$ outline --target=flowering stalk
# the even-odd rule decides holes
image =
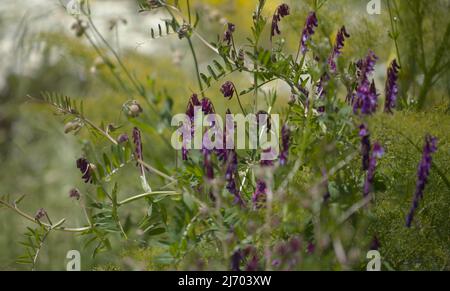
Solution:
[[[272,41],[272,38],[276,35],[282,34],[281,33],[281,32],[278,25],[281,20],[281,19],[290,14],[290,9],[288,5],[286,4],[282,4],[278,6],[274,14],[272,19],[271,32],[270,41]]]
[[[394,59],[391,64],[387,71],[387,78],[385,88],[385,103],[384,112],[393,114],[392,110],[396,107],[397,96],[398,94],[398,85],[397,83],[398,79],[398,75],[400,67],[397,63],[398,62]]]
[[[369,160],[369,165],[364,185],[364,189],[363,191],[364,197],[367,197],[373,189],[374,178],[375,176],[375,172],[377,164],[377,159],[381,158],[384,154],[384,150],[379,143],[376,142],[373,146],[372,153]]]
[[[333,50],[328,60],[328,64],[331,72],[336,72],[337,65],[336,62],[336,58],[341,54],[341,50],[342,50],[344,46],[345,38],[349,38],[350,36],[347,32],[345,26],[341,26],[343,27],[338,31],[336,38],[335,44],[333,48]]]
[[[406,225],[409,229],[411,226],[415,213],[415,212],[419,205],[420,200],[423,199],[424,192],[426,184],[427,184],[430,171],[432,164],[432,154],[437,151],[437,138],[427,135],[425,138],[425,144],[423,148],[423,152],[422,159],[418,167],[417,177],[416,188],[412,205],[406,219]]]

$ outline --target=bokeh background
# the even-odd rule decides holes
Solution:
[[[84,221],[76,202],[68,198],[68,190],[74,187],[83,188],[75,162],[84,146],[82,133],[78,136],[64,134],[63,122],[46,106],[32,101],[27,95],[38,97],[42,91],[58,92],[84,100],[87,113],[96,123],[105,120],[119,124],[123,117],[120,108],[123,103],[138,96],[129,96],[116,87],[114,80],[105,67],[101,65],[94,49],[85,39],[76,37],[71,27],[75,20],[64,8],[65,1],[49,0],[1,0],[0,8],[0,195],[28,195],[21,207],[32,213],[43,206],[56,217],[64,217],[73,225],[83,225]],[[182,112],[188,97],[196,88],[197,82],[193,77],[193,63],[186,43],[178,39],[176,34],[156,40],[150,39],[150,28],[154,28],[166,16],[160,12],[138,13],[138,7],[135,0],[91,0],[94,21],[107,40],[112,44],[134,76],[156,92],[163,92],[160,97],[169,96],[174,103],[174,112]],[[326,43],[339,27],[345,24],[351,36],[345,51],[346,56],[355,59],[362,57],[370,46],[380,58],[376,73],[377,86],[382,89],[388,61],[395,57],[396,49],[389,35],[391,24],[386,2],[382,1],[381,15],[369,15],[366,10],[367,0],[329,0],[319,12],[320,30],[318,43]],[[67,250],[81,250],[83,269],[101,269],[111,265],[125,265],[130,261],[145,257],[133,243],[115,245],[113,252],[91,259],[92,249],[83,249],[83,239],[64,233],[53,233],[43,249],[39,263],[39,269],[61,270],[65,268]],[[210,40],[216,40],[229,20],[237,26],[237,43],[243,43],[250,32],[251,13],[257,2],[252,0],[195,0],[191,3],[201,16],[200,32]],[[414,63],[418,56],[414,49],[418,44],[413,7],[400,7],[404,13],[404,26],[411,29],[402,31],[400,49],[403,63],[411,68],[409,76],[402,76],[402,97],[406,109],[410,99],[418,94],[426,74]],[[402,116],[397,121],[413,125],[405,129],[422,134],[424,120],[432,127],[441,126],[441,133],[448,138],[449,127],[448,106],[450,83],[449,73],[444,72],[428,93],[425,110],[435,110],[434,118]],[[403,1],[426,7],[421,11],[426,59],[431,63],[445,33],[449,8],[449,1]],[[22,269],[15,261],[23,250],[18,244],[28,223],[5,209],[0,209],[0,270]],[[295,52],[304,21],[313,1],[288,1],[293,15],[283,25],[283,35],[286,40],[286,49]],[[169,167],[174,161],[171,151],[162,142],[152,142],[158,137],[148,137],[147,142],[151,148],[148,155],[153,164]],[[201,67],[205,67],[214,57],[202,44],[194,40]],[[212,87],[208,93],[220,111],[225,109],[217,87]],[[269,0],[265,13],[268,17],[282,1]],[[251,82],[242,76],[231,76],[243,90]],[[442,159],[448,162],[449,144],[444,141]],[[288,98],[289,94],[281,85],[278,91],[282,98]],[[410,184],[414,185],[414,170],[407,174]],[[409,195],[413,189],[395,189]]]

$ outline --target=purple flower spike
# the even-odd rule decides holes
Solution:
[[[408,228],[411,227],[415,212],[419,205],[420,200],[423,199],[424,192],[426,184],[427,184],[430,171],[432,164],[432,154],[437,151],[437,138],[427,135],[425,138],[425,146],[424,144],[422,159],[418,167],[416,187],[415,193],[412,205],[409,213],[406,219],[406,225]]]
[[[234,91],[234,86],[232,82],[228,81],[222,85],[220,90],[222,94],[223,94],[225,98],[231,99],[233,97]]]
[[[234,271],[240,271],[240,264],[243,258],[243,255],[241,250],[238,250],[234,252],[231,258],[231,270]]]
[[[93,177],[92,175],[94,170],[94,166],[85,158],[79,158],[76,162],[77,168],[79,169],[82,174],[82,179],[83,179],[85,183],[93,183]]]
[[[140,130],[136,127],[134,127],[133,132],[133,140],[135,147],[135,153],[134,151],[135,159],[138,160],[143,160],[143,151],[141,135]],[[145,168],[141,167],[141,174],[143,174],[144,169]],[[139,163],[136,164],[139,165]]]
[[[307,42],[315,32],[315,27],[318,27],[318,21],[315,12],[310,12],[307,18],[304,29],[302,33],[301,42],[301,51],[303,55],[306,54],[307,50]]]
[[[40,209],[39,209],[35,215],[35,220],[38,221],[39,221],[47,215],[46,211],[42,208]]]
[[[290,13],[290,9],[288,5],[286,4],[280,4],[282,5],[278,6],[273,16],[272,20],[271,33],[270,40],[272,41],[273,36],[281,34],[281,32],[278,25],[282,18],[289,15]]]
[[[377,143],[375,143],[372,150],[372,155],[370,156],[366,179],[364,185],[364,197],[366,197],[369,195],[373,188],[375,173],[377,163],[377,159],[382,157],[384,154],[384,149]]]
[[[339,31],[337,34],[336,39],[335,46],[334,44],[333,50],[328,60],[329,67],[332,72],[336,72],[337,65],[336,62],[336,58],[340,55],[342,50],[344,46],[345,39],[350,37],[350,36],[347,32],[345,26],[343,26]]]
[[[257,209],[262,208],[266,200],[267,192],[267,186],[265,182],[261,180],[257,180],[255,192],[253,193],[252,200],[254,207],[254,209]]]
[[[227,45],[231,45],[232,39],[232,35],[235,30],[235,25],[232,23],[228,23],[227,25],[227,29],[224,34],[223,41],[227,43]]]
[[[370,134],[365,124],[361,124],[359,128],[360,128],[359,135],[361,139],[361,147],[362,165],[362,169],[364,170],[368,170],[369,166],[370,154],[371,143],[370,142]]]
[[[205,174],[207,179],[210,180],[214,179],[214,171],[212,161],[212,151],[205,148],[204,150],[203,148],[203,154],[204,158],[203,165],[204,163]]]
[[[280,165],[284,166],[285,165],[286,165],[288,159],[290,142],[290,130],[288,125],[286,124],[284,124],[282,128],[282,150],[279,157]]]
[[[358,86],[357,86],[355,99],[353,103],[353,109],[356,114],[360,108],[362,114],[369,115],[375,112],[377,107],[377,102],[378,94],[377,94],[374,81],[370,82],[369,79],[374,70],[375,64],[378,57],[372,52],[374,51],[369,51],[367,57],[363,60],[358,61],[357,66],[357,74],[359,79]]]
[[[398,85],[397,83],[400,66],[398,65],[396,60],[394,59],[391,64],[387,71],[387,78],[385,88],[385,98],[386,96],[384,112],[393,114],[392,110],[396,107],[397,96],[398,94]]]

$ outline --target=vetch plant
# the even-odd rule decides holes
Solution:
[[[395,58],[390,64],[386,75],[384,111],[380,105],[374,77],[376,63],[382,61],[370,47],[362,60],[347,54],[343,47],[352,46],[348,23],[339,24],[327,46],[320,45],[323,1],[315,1],[301,27],[295,27],[299,50],[292,52],[285,46],[284,33],[295,28],[286,25],[294,11],[286,2],[269,11],[265,0],[259,0],[251,18],[251,34],[241,39],[242,28],[227,21],[217,34],[216,42],[209,42],[200,29],[205,23],[189,1],[156,1],[138,1],[140,12],[156,10],[165,16],[161,23],[150,31],[150,38],[172,37],[188,46],[194,65],[189,69],[196,85],[176,84],[192,92],[183,96],[179,113],[168,91],[174,88],[155,89],[158,79],[145,84],[127,67],[121,56],[99,31],[92,19],[90,1],[85,1],[73,27],[76,36],[85,38],[105,65],[105,69],[126,101],[117,106],[120,120],[95,122],[85,114],[83,101],[57,93],[44,93],[35,100],[52,106],[64,119],[64,133],[88,134],[78,157],[72,157],[80,175],[74,178],[68,197],[81,208],[85,223],[71,228],[64,217],[54,224],[52,213],[40,208],[33,216],[18,207],[22,198],[14,200],[8,196],[0,200],[0,204],[37,226],[27,230],[26,254],[19,259],[35,268],[43,243],[51,232],[58,231],[80,234],[96,256],[126,242],[134,247],[161,251],[151,259],[168,269],[182,269],[193,266],[198,269],[239,270],[294,270],[317,269],[337,270],[360,269],[375,237],[377,248],[384,248],[376,235],[366,232],[377,206],[377,195],[383,191],[380,180],[385,177],[380,166],[389,148],[371,134],[375,117],[388,120],[394,116],[399,92],[399,65]],[[431,170],[431,156],[436,150],[436,138],[427,137],[419,170],[416,194],[406,223],[410,227]],[[210,51],[215,57],[205,65],[200,61],[197,46]],[[214,105],[225,104],[224,109]]]

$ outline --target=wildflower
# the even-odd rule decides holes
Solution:
[[[264,204],[266,200],[267,190],[267,186],[265,182],[261,180],[257,180],[255,192],[253,193],[252,200],[253,204],[255,209],[261,208]]]
[[[125,112],[128,117],[135,118],[139,116],[143,111],[142,107],[140,105],[136,100],[134,100],[127,102],[123,107]]]
[[[315,32],[315,27],[318,27],[318,21],[315,12],[310,12],[307,18],[304,29],[302,33],[301,42],[301,51],[303,55],[306,54],[307,50],[307,42]]]
[[[290,142],[290,130],[288,125],[286,124],[284,124],[282,128],[282,148],[279,159],[280,163],[282,166],[286,165],[288,159]]]
[[[378,93],[377,95],[374,81],[370,82],[369,79],[374,70],[375,64],[378,57],[372,52],[374,51],[370,51],[365,59],[361,60],[356,64],[357,68],[357,74],[359,81],[357,86],[355,99],[353,103],[353,109],[355,113],[360,109],[362,114],[373,114],[376,110]]]
[[[324,203],[328,202],[330,200],[331,196],[331,194],[329,190],[329,185],[328,176],[327,172],[325,168],[323,168],[322,171],[323,181],[323,185],[325,189],[325,194],[323,195],[323,199]]]
[[[365,124],[361,124],[359,128],[360,129],[359,134],[359,135],[361,139],[361,145],[362,165],[362,169],[366,171],[369,167],[370,151],[371,146],[370,139],[370,134]]]
[[[395,108],[398,92],[398,84],[397,86],[398,75],[400,67],[397,63],[395,59],[394,59],[391,64],[387,71],[387,78],[385,88],[385,98],[386,96],[384,112],[388,113],[392,113],[392,109]]]
[[[257,271],[258,269],[259,260],[256,254],[252,254],[254,255],[252,257],[247,264],[246,269],[246,271]]]
[[[81,196],[81,195],[78,189],[74,188],[70,190],[69,193],[69,197],[71,198],[75,198],[76,200],[80,200]]]
[[[127,142],[129,139],[128,135],[125,133],[122,134],[118,136],[120,137],[117,138],[117,142],[121,144]]]
[[[309,254],[313,254],[315,251],[316,246],[315,245],[313,242],[309,242],[307,246],[307,253]]]
[[[141,134],[140,130],[136,127],[134,127],[133,130],[133,142],[135,146],[134,156],[137,161],[142,161],[143,159],[143,151]],[[142,176],[144,173],[144,167],[140,167]],[[137,165],[139,165],[139,162],[137,162]]]
[[[427,135],[425,138],[425,144],[423,148],[422,160],[419,164],[418,168],[417,177],[416,188],[412,205],[409,213],[406,219],[406,226],[411,227],[415,212],[419,205],[419,201],[424,198],[423,197],[426,184],[427,184],[430,171],[432,164],[432,154],[437,151],[437,138]]]
[[[235,30],[235,25],[232,23],[227,23],[227,29],[224,34],[223,41],[227,43],[227,45],[231,45],[233,33]]]
[[[231,270],[234,271],[240,271],[240,265],[242,258],[243,260],[243,255],[241,250],[236,250],[233,254],[231,258]]]
[[[231,99],[233,97],[234,91],[234,86],[232,82],[228,81],[222,85],[220,90],[222,94],[223,94],[225,98]]]
[[[384,150],[379,143],[375,143],[373,146],[372,153],[369,160],[369,164],[363,190],[364,197],[368,196],[372,190],[374,181],[376,167],[377,163],[377,159],[381,158],[384,154]]]
[[[342,48],[343,50],[345,38],[349,38],[350,36],[347,32],[345,26],[341,26],[343,27],[338,31],[336,38],[335,44],[333,48],[333,50],[328,60],[328,63],[331,71],[334,72],[336,71],[336,67],[337,67],[336,63],[336,59],[341,53]]]
[[[282,18],[289,15],[290,13],[290,9],[288,5],[286,4],[282,4],[278,6],[274,14],[272,19],[271,34],[270,40],[272,40],[273,36],[277,35],[278,33],[278,36],[281,32],[278,25]]]
[[[214,179],[214,171],[212,161],[212,151],[205,148],[203,150],[203,156],[204,158],[203,163],[205,171],[206,177],[209,181],[210,180]]]
[[[85,21],[78,19],[77,20],[71,27],[71,29],[75,31],[76,37],[82,37],[85,33],[88,27],[88,25]]]
[[[42,208],[40,209],[39,209],[35,215],[35,220],[38,221],[39,221],[46,216],[47,216],[47,215],[46,211]]]
[[[192,28],[191,27],[188,23],[183,23],[180,27],[177,32],[178,34],[179,39],[182,39],[186,37],[189,37],[191,33]]]
[[[381,244],[377,236],[375,235],[374,235],[370,244],[370,250],[379,250],[379,249],[381,245]]]
[[[93,183],[93,173],[95,169],[95,165],[91,164],[86,158],[79,158],[76,162],[77,168],[81,171],[82,175],[82,179],[83,179],[85,183]]]
[[[274,148],[270,147],[267,147],[269,148],[263,150],[263,152],[267,158],[268,156],[269,156],[273,158],[273,159],[268,158],[269,159],[262,159],[265,157],[261,157],[260,164],[260,166],[265,167],[269,167],[274,165],[274,159],[277,159],[276,158],[276,153]]]

